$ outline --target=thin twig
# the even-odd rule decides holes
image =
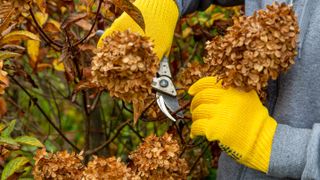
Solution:
[[[133,126],[129,124],[128,123],[129,128],[136,134],[140,141],[143,141],[143,136],[141,136],[137,130],[135,130]]]
[[[196,53],[197,47],[198,49],[199,42],[196,42],[195,46],[194,47],[192,52],[187,61],[184,62],[190,62],[194,57]],[[183,65],[184,67],[184,64]]]
[[[52,86],[49,85],[50,92],[54,101],[54,103],[56,107],[58,115],[57,114],[58,119],[57,119],[59,123],[59,128],[62,129],[61,116],[60,108],[58,104],[53,90]]]
[[[182,106],[177,110],[170,114],[174,116],[178,113],[183,110],[191,104],[191,101],[187,103]],[[159,118],[158,122],[159,121],[162,121],[168,118],[169,117],[164,116],[163,118]]]
[[[94,98],[92,105],[91,103],[89,110],[90,110],[90,114],[94,109],[96,109],[97,106],[100,100],[100,99],[102,92],[103,91],[99,91],[98,94],[97,96],[96,94],[95,100]]]
[[[115,140],[116,138],[120,133],[125,126],[128,125],[131,120],[130,119],[121,124],[117,127],[117,130],[114,136],[108,140],[106,141],[102,144],[96,148],[92,150],[88,150],[85,154],[85,156],[88,156],[96,153],[101,150],[105,147],[109,145],[109,144],[113,142],[114,138]]]
[[[208,148],[209,148],[212,143],[213,142],[210,142],[200,155],[199,155],[194,163],[191,168],[189,172],[189,176],[190,176],[192,172],[195,168],[200,159],[201,159],[206,152]]]
[[[53,41],[43,30],[39,24],[36,19],[33,11],[32,10],[31,1],[29,4],[29,11],[31,16],[33,20],[36,25],[36,27],[40,33],[40,35],[42,35],[44,40],[48,42],[49,45],[53,48],[58,51],[60,51],[63,46],[60,44]],[[59,47],[61,49],[58,49]],[[53,44],[54,46],[52,46]],[[54,47],[55,45],[56,47]],[[58,48],[56,48],[57,46]]]
[[[103,1],[104,0],[100,0],[99,3],[98,8],[97,10],[95,19],[92,25],[90,30],[89,31],[86,36],[85,36],[80,40],[73,45],[73,47],[77,46],[82,43],[89,37],[93,30],[98,19],[98,14],[99,16],[101,8]]]
[[[34,103],[41,113],[49,123],[67,143],[73,147],[76,151],[80,152],[80,149],[69,140],[65,135],[54,123],[50,118],[45,112],[42,108],[37,101],[37,98],[33,97],[25,88],[25,87],[22,86],[13,76],[9,75],[10,78],[25,92],[29,97],[33,103]]]
[[[85,148],[83,149],[88,150],[90,147],[90,131],[91,123],[90,112],[89,112],[87,107],[88,103],[87,94],[85,91],[82,91],[83,106],[84,108],[86,118],[86,122],[85,125],[86,123],[85,136]]]
[[[187,103],[182,106],[177,110],[172,113],[172,115],[176,115],[178,113],[183,110],[191,104],[191,101]]]
[[[199,143],[195,144],[188,144],[184,145],[180,154],[179,157],[183,157],[182,156],[185,152],[187,149],[191,149],[201,145],[207,141],[205,139],[203,140]],[[189,142],[193,140],[191,139],[190,139]]]
[[[133,111],[128,108],[123,100],[122,101],[122,105],[125,110],[133,114]]]

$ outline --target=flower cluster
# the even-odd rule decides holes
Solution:
[[[204,60],[210,67],[210,75],[217,76],[219,80],[222,79],[222,84],[226,87],[237,87],[246,91],[255,90],[261,95],[269,79],[276,79],[280,73],[286,71],[294,63],[294,59],[297,53],[297,39],[299,31],[298,22],[292,7],[284,4],[273,3],[273,5],[269,5],[266,10],[260,10],[255,12],[252,16],[235,18],[234,25],[227,29],[226,35],[222,37],[220,36],[216,37],[211,41],[207,43],[206,49],[208,53]]]
[[[83,173],[83,178],[87,180],[94,180],[115,179],[134,179],[134,175],[132,174],[131,173],[131,169],[126,166],[121,160],[120,158],[111,157],[109,158],[94,157],[94,160],[90,161],[87,166],[84,172]]]
[[[179,157],[180,153],[180,147],[177,141],[178,140],[174,140],[172,135],[166,133],[166,134],[161,137],[157,137],[153,135],[146,138],[144,142],[138,148],[128,156],[133,162],[133,169],[137,175],[143,179],[186,179],[189,169],[187,163],[185,159]]]
[[[98,49],[98,51],[92,62],[92,68],[93,82],[109,91],[112,96],[120,98],[126,102],[133,103],[135,120],[137,120],[144,107],[144,101],[151,93],[152,88],[151,85],[153,78],[156,74],[160,62],[159,59],[153,51],[153,43],[146,37],[142,36],[137,33],[133,33],[129,31],[125,31],[123,32],[115,32],[104,39],[104,43],[102,47]]]
[[[202,64],[197,61],[193,61],[193,62],[188,63],[186,67],[185,68],[181,68],[175,79],[175,84],[180,88],[187,89],[194,83],[198,80],[203,77],[205,77],[208,72],[209,66],[205,64]]]
[[[38,150],[36,156],[34,157],[35,161],[33,172],[34,177],[36,180],[47,179],[70,180],[80,180],[82,177],[82,173],[85,167],[82,163],[82,156],[75,153],[73,153],[69,154],[67,151],[63,151],[52,154],[53,153],[47,153],[45,149],[41,149],[43,150]]]
[[[93,160],[89,162],[87,166],[82,164],[82,155],[74,153],[74,152],[70,154],[65,151],[54,153],[47,153],[45,149],[38,150],[35,157],[34,156],[35,162],[33,173],[35,179],[70,179],[81,180],[79,179],[90,180],[117,179],[128,179],[132,180],[151,179],[186,179],[189,171],[189,168],[185,159],[179,157],[181,151],[177,140],[174,140],[172,135],[167,133],[161,137],[157,137],[153,135],[147,137],[143,143],[138,148],[138,149],[132,152],[129,157],[132,161],[132,163],[126,164],[121,162],[120,158],[113,157],[107,158],[97,157],[93,157]]]

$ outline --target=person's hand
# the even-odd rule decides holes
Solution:
[[[152,41],[154,41],[154,50],[160,60],[165,53],[169,53],[172,41],[175,28],[179,15],[179,11],[177,6],[174,0],[135,0],[134,4],[141,12],[143,16],[145,24],[145,32],[141,29],[139,25],[126,13],[124,13],[118,18],[115,21],[105,32],[101,37],[99,41],[97,46],[100,47],[103,45],[103,39],[107,36],[111,34],[115,31],[123,31],[128,30],[139,33],[140,35],[144,35],[151,38]]]
[[[222,150],[239,162],[249,167],[263,172],[267,172],[269,164],[272,146],[273,137],[277,126],[277,122],[269,116],[268,111],[263,105],[255,91],[246,92],[231,88],[226,89],[222,87],[221,83],[217,83],[216,77],[206,77],[198,81],[190,87],[189,92],[190,95],[194,96],[191,105],[191,110],[193,123],[191,129],[191,138],[200,135],[205,136],[210,141],[218,141]]]

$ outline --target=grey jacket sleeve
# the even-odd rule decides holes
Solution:
[[[312,129],[295,128],[285,125],[279,124],[276,131],[273,142],[271,157],[270,161],[268,174],[275,177],[280,177],[282,178],[287,177],[301,179],[305,180],[314,179],[320,179],[320,124],[315,124]]]
[[[181,16],[182,15],[185,15],[189,13],[191,13],[197,10],[204,10],[210,6],[210,4],[215,4],[223,6],[232,6],[237,5],[244,4],[244,0],[176,0],[177,3],[179,7]]]
[[[176,0],[177,3],[179,7],[180,13],[182,16],[193,12],[197,10],[201,10],[205,9],[210,6],[211,3],[212,5],[212,0]]]

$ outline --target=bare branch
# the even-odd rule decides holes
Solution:
[[[60,44],[53,41],[43,30],[39,24],[36,19],[33,10],[32,12],[32,7],[30,3],[29,4],[29,11],[31,16],[33,20],[36,25],[36,27],[40,34],[47,43],[53,48],[58,51],[60,51],[63,46]]]
[[[77,46],[82,43],[89,37],[93,30],[98,19],[98,14],[99,16],[101,8],[103,1],[104,0],[100,0],[99,3],[95,18],[95,19],[92,25],[90,30],[89,31],[86,36],[85,36],[80,40],[73,45],[73,47]]]

